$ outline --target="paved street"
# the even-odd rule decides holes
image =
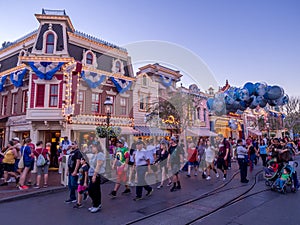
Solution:
[[[210,181],[203,180],[201,176],[189,178],[182,174],[183,189],[174,193],[169,192],[165,186],[162,190],[155,189],[153,195],[138,202],[133,202],[134,192],[134,188],[131,195],[125,196],[118,195],[117,199],[110,199],[108,195],[113,185],[112,183],[102,185],[103,198],[103,208],[100,213],[93,214],[89,213],[87,209],[90,205],[89,199],[84,203],[84,207],[80,209],[73,209],[73,204],[65,204],[64,201],[67,197],[67,191],[65,191],[42,195],[0,204],[1,224],[10,225],[14,225],[20,223],[27,225],[43,224],[44,225],[57,224],[61,225],[76,224],[125,224],[131,222],[134,224],[186,224],[194,220],[194,224],[218,224],[222,225],[227,224],[238,224],[277,225],[281,224],[296,225],[300,224],[300,219],[295,216],[298,212],[298,203],[300,199],[299,193],[293,193],[281,194],[267,190],[262,177],[261,171],[261,166],[258,166],[249,177],[251,181],[245,185],[239,183],[239,175],[235,176],[236,168],[236,163],[230,172],[229,178],[233,176],[233,180],[225,186],[214,194],[210,196],[203,196],[204,193],[208,193],[214,189],[226,183],[219,179],[214,178]],[[227,207],[221,209],[212,214],[210,212],[251,187],[255,187],[248,193],[253,195]],[[195,199],[188,204],[178,205],[180,203],[190,201],[188,200]],[[143,217],[148,216],[153,213],[151,217],[136,221]],[[254,178],[257,173],[256,182],[256,186]],[[195,221],[199,216],[203,218]],[[256,194],[259,190],[264,192]],[[203,198],[197,200],[200,195]],[[167,210],[163,212],[160,210]]]

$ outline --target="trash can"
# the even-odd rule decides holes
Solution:
[[[64,155],[63,157],[62,155],[61,168],[62,166],[61,179],[61,184],[65,186],[69,185],[68,184],[68,161],[69,155]]]

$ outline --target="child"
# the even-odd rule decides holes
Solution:
[[[272,177],[277,170],[279,165],[278,164],[275,158],[272,162],[270,162],[268,167],[266,168],[264,168],[266,178],[267,177]]]
[[[194,167],[195,173],[194,175],[197,176],[198,164],[198,160],[197,162],[198,156],[198,152],[194,143],[190,143],[189,145],[188,152],[188,171],[187,176],[190,177],[191,172],[191,168]]]
[[[278,189],[282,189],[284,185],[287,181],[289,177],[289,175],[288,170],[284,168],[283,171],[283,172],[280,177],[280,178],[277,179],[275,185]]]
[[[89,166],[84,158],[81,158],[80,162],[81,164],[81,169],[80,167],[79,172],[78,183],[79,183],[77,191],[78,193],[78,200],[76,204],[73,208],[80,208],[84,205],[82,205],[83,195],[85,195],[84,197],[86,198],[87,195],[86,195],[88,184],[88,174]]]

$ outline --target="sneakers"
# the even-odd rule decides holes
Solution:
[[[223,181],[227,180],[226,179],[226,177],[223,177]]]
[[[123,194],[127,194],[131,193],[131,190],[128,188],[127,188],[121,193]]]
[[[44,183],[43,188],[47,188],[48,186],[49,185],[45,184]]]
[[[102,207],[102,205],[97,206],[99,207],[91,207],[91,209],[89,210],[91,213],[95,213],[99,211]]]
[[[108,195],[112,197],[110,198],[115,198],[116,196],[116,191],[113,191]]]
[[[39,189],[40,189],[40,186],[38,185],[34,185],[34,187],[32,188]]]
[[[157,189],[161,189],[163,186],[164,185],[161,185],[157,186]]]
[[[133,200],[134,201],[138,201],[142,199],[142,197],[140,197],[136,196]]]
[[[21,187],[21,184],[18,188],[20,189],[18,190],[27,190],[29,187],[25,185],[22,185]]]
[[[170,181],[167,185],[168,187],[172,185],[172,181]]]
[[[151,196],[153,192],[153,188],[151,188],[151,190],[146,193],[146,197],[147,197]]]
[[[199,174],[195,173],[194,176],[197,176]]]
[[[0,185],[1,186],[8,186],[8,182],[5,182]]]
[[[83,204],[80,204],[76,203],[73,207],[73,208],[77,208],[78,209],[83,207]]]
[[[249,181],[250,180],[246,179],[242,181],[240,182],[242,183],[248,183]]]
[[[210,180],[211,178],[212,177],[208,176],[207,175],[206,180]]]
[[[216,175],[217,179],[219,176],[219,174],[217,172]]]
[[[176,185],[174,185],[170,190],[170,192],[173,192],[177,190]]]
[[[65,200],[65,203],[76,203],[77,202],[76,198],[75,200],[73,199],[72,199]]]
[[[189,174],[185,175],[188,177],[191,177],[191,175]]]

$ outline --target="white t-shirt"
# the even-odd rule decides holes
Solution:
[[[147,164],[147,160],[150,159],[147,153],[147,151],[143,148],[144,149],[138,150],[136,151],[135,156],[135,162],[136,166],[146,166]]]
[[[215,149],[212,147],[209,147],[205,148],[205,158],[206,162],[210,162],[210,163],[214,161],[215,157]]]

